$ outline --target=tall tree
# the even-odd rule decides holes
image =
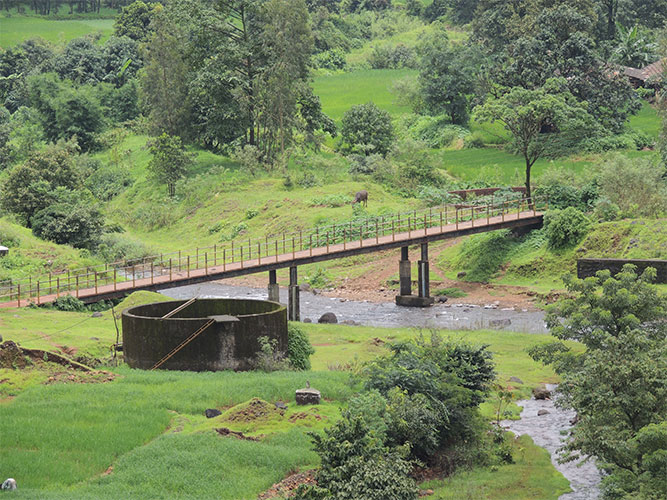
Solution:
[[[158,181],[167,185],[170,198],[175,195],[175,187],[177,182],[184,177],[188,169],[194,161],[194,157],[186,152],[181,140],[178,136],[172,136],[165,133],[148,143],[149,149],[153,156],[148,165],[148,169],[152,177]]]
[[[500,121],[512,136],[513,147],[525,158],[525,176],[526,196],[531,199],[531,170],[536,161],[545,155],[556,142],[573,135],[575,131],[591,127],[592,120],[585,108],[581,107],[567,89],[567,82],[562,78],[548,80],[544,86],[534,90],[530,90],[520,87],[514,87],[501,96],[488,101],[474,110],[474,118],[479,122]]]
[[[634,265],[626,265],[621,273],[613,277],[609,271],[598,272],[596,277],[582,280],[569,276],[564,280],[570,296],[548,309],[547,324],[558,341],[531,349],[531,356],[552,365],[563,380],[557,389],[561,396],[556,403],[576,410],[579,418],[565,445],[565,460],[572,460],[581,455],[595,457],[600,467],[606,472],[603,482],[604,499],[649,499],[665,498],[667,491],[664,472],[667,465],[667,299],[650,284],[656,277],[655,269],[648,269],[638,276]],[[576,340],[585,350],[576,354],[563,341]]]

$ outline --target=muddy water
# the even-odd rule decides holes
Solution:
[[[409,327],[454,329],[461,330],[491,329],[542,334],[547,333],[543,312],[531,312],[497,308],[494,304],[483,306],[460,304],[437,304],[429,308],[407,308],[397,306],[393,303],[380,303],[352,301],[324,296],[302,291],[300,295],[301,319],[309,318],[315,323],[324,312],[334,312],[339,322],[353,321],[362,325],[384,327]],[[210,282],[201,284],[163,290],[163,294],[178,299],[194,297],[209,298],[219,297],[224,298],[239,297],[261,299],[266,299],[268,292],[264,289],[226,285],[221,282]],[[280,294],[282,303],[287,303],[287,289],[281,289]]]
[[[566,411],[555,406],[553,401],[532,399],[517,402],[522,408],[521,419],[516,421],[501,421],[503,426],[517,435],[528,434],[536,444],[550,451],[552,463],[570,482],[571,492],[560,496],[559,500],[588,500],[597,498],[599,493],[598,485],[601,479],[600,473],[592,460],[584,463],[572,462],[561,464],[557,462],[557,451],[571,426],[570,421],[576,414],[572,411]],[[543,409],[550,413],[538,417],[538,411]],[[547,386],[552,390],[556,386]]]
[[[414,327],[471,330],[485,328],[541,334],[547,334],[543,313],[500,309],[461,304],[438,304],[426,309],[399,307],[392,303],[379,303],[352,301],[322,296],[307,292],[300,292],[301,319],[310,318],[315,323],[324,312],[335,312],[339,322],[352,321],[362,325],[384,327]],[[587,463],[580,467],[573,463],[557,464],[556,451],[563,437],[561,433],[567,430],[575,413],[556,408],[552,401],[527,400],[518,403],[523,407],[521,420],[502,423],[516,434],[529,434],[536,444],[547,449],[551,454],[554,465],[569,480],[573,492],[561,496],[560,500],[589,500],[597,497],[600,476],[593,463]],[[160,293],[178,299],[195,297],[208,298],[231,298],[235,297],[266,299],[268,292],[264,289],[226,285],[220,282],[210,282],[201,284],[164,290]],[[287,303],[287,289],[280,289],[281,302]],[[537,417],[537,412],[541,409],[549,410],[550,414]]]

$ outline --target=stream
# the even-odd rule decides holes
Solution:
[[[548,334],[543,312],[518,311],[511,308],[502,309],[492,304],[482,306],[454,303],[436,304],[429,308],[410,308],[400,307],[391,302],[379,303],[342,299],[301,291],[300,296],[301,319],[309,318],[315,323],[324,312],[333,312],[337,317],[339,323],[357,324],[367,326],[394,327],[435,328],[462,330],[490,329],[540,334]],[[570,422],[575,412],[563,410],[555,406],[552,400],[536,400],[532,399],[517,402],[523,409],[520,420],[502,422],[503,426],[517,435],[528,434],[536,444],[548,450],[553,464],[570,482],[571,492],[560,496],[560,500],[589,500],[597,498],[600,474],[592,461],[579,466],[575,463],[558,464],[556,451],[561,443],[564,434],[571,426]],[[266,300],[267,294],[266,289],[227,285],[221,282],[208,282],[200,284],[162,290],[162,294],[177,299],[185,299],[193,297],[208,298],[246,298]],[[287,289],[280,288],[281,303],[287,303]],[[536,416],[539,409],[548,410],[548,415]]]

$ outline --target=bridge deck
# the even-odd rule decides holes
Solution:
[[[121,297],[131,292],[139,290],[157,290],[256,273],[282,268],[307,264],[396,248],[506,228],[539,227],[542,223],[543,214],[530,210],[475,220],[417,229],[410,231],[352,241],[258,258],[231,263],[166,274],[151,275],[122,282],[80,289],[75,293],[71,290],[57,294],[47,294],[32,298],[31,302],[46,303],[56,300],[58,295],[72,294],[85,302],[93,302],[105,299]],[[19,305],[17,300],[0,303],[1,308],[29,305],[29,300],[22,298]]]

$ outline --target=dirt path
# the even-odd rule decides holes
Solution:
[[[528,295],[526,289],[521,287],[493,284],[473,283],[449,279],[444,274],[435,264],[443,251],[459,242],[459,239],[452,239],[430,245],[429,252],[430,268],[432,275],[438,276],[438,281],[431,279],[431,294],[440,289],[455,287],[466,293],[465,297],[449,299],[449,303],[462,303],[480,305],[494,304],[501,308],[510,308],[532,311],[540,309],[535,303],[534,294]],[[396,250],[374,253],[374,260],[364,264],[364,271],[360,276],[339,278],[331,289],[318,291],[323,295],[357,301],[384,302],[392,302],[397,292],[397,285],[389,281],[397,278],[399,258]],[[263,288],[267,286],[267,278],[263,273],[224,280],[225,284]],[[410,249],[409,257],[413,263],[420,259],[420,249]]]

